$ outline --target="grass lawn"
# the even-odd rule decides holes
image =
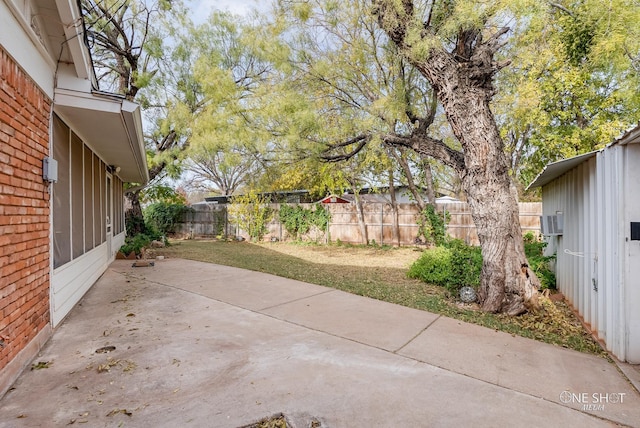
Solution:
[[[420,255],[422,250],[411,248],[387,248],[331,245],[327,246],[306,244],[230,242],[206,240],[172,241],[172,245],[166,248],[154,250],[154,254],[220,264],[263,272],[342,290],[348,292],[439,314],[502,331],[588,353],[606,355],[598,344],[583,327],[565,302],[553,302],[547,298],[542,298],[543,308],[539,313],[531,313],[515,317],[485,313],[478,310],[476,305],[464,305],[448,294],[445,289],[405,277],[408,268]]]

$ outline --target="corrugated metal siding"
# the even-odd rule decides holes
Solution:
[[[623,273],[625,276],[623,280],[625,285],[625,300],[627,319],[627,354],[631,362],[640,363],[640,241],[625,241],[626,268]],[[626,217],[624,221],[625,233],[631,233],[630,222],[640,222],[640,196],[638,192],[640,184],[640,144],[628,145],[625,161],[625,210]]]
[[[627,359],[627,310],[625,302],[625,235],[629,222],[625,215],[624,200],[625,157],[628,146],[617,145],[601,152],[543,187],[543,215],[552,215],[560,212],[564,213],[564,235],[549,238],[547,253],[557,253],[556,271],[558,288],[582,316],[584,320],[605,343],[608,350],[623,360]],[[640,356],[632,356],[637,360]]]

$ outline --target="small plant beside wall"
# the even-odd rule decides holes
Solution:
[[[273,216],[273,211],[268,205],[266,198],[253,191],[244,195],[233,198],[229,209],[229,213],[238,224],[239,227],[247,232],[252,240],[257,241],[261,241],[267,232],[267,225]]]
[[[544,253],[547,243],[538,239],[532,232],[529,232],[524,235],[524,242],[525,252],[530,266],[540,281],[541,289],[556,289],[556,279],[555,274],[551,269],[551,262],[556,258],[555,254],[551,256],[545,256]]]
[[[424,242],[428,244],[443,245],[446,241],[447,237],[446,230],[446,222],[449,221],[450,215],[448,214],[439,215],[433,205],[427,205],[418,218],[418,224],[419,236],[423,237],[425,241]]]

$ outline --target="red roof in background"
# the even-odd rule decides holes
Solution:
[[[340,203],[350,203],[350,201],[335,195],[330,195],[320,200],[319,202],[323,204]]]

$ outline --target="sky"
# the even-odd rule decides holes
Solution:
[[[195,21],[202,20],[210,15],[213,10],[227,11],[239,15],[247,15],[251,9],[257,8],[265,10],[271,2],[270,0],[192,0],[191,5],[192,16]]]

